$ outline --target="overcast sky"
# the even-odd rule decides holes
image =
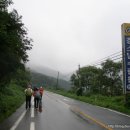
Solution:
[[[25,25],[28,29],[29,36],[34,40],[33,45],[33,49],[29,53],[29,61],[30,59],[29,65],[38,65],[43,66],[59,71],[63,73],[67,73],[75,70],[78,68],[78,64],[82,66],[88,65],[93,62],[103,58],[119,51],[121,51],[122,47],[121,38],[121,23],[130,23],[130,0],[13,0],[14,4],[12,7],[16,9],[19,14],[23,16],[22,20]]]

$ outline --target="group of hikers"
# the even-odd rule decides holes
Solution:
[[[31,108],[31,97],[34,96],[34,108],[36,109],[40,109],[40,108],[42,104],[40,103],[42,103],[41,99],[42,101],[43,91],[44,93],[44,88],[41,86],[40,88],[36,87],[35,87],[32,89],[31,85],[28,85],[27,89],[25,89],[26,101],[26,107],[25,105],[26,109]]]

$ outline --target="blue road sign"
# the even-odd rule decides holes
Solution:
[[[124,89],[125,94],[128,93],[130,93],[130,24],[126,23],[125,22],[122,26],[122,41],[123,55],[123,75]]]

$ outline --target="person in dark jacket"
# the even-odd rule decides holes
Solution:
[[[34,94],[33,92],[34,100],[34,106],[37,110],[38,109],[40,100],[41,100],[41,96],[38,88],[34,88]]]

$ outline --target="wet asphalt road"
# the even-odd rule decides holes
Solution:
[[[22,105],[15,113],[2,123],[0,125],[0,130],[81,130],[130,130],[130,117],[116,113],[110,110],[105,109],[88,104],[81,102],[55,94],[54,94],[50,92],[45,92],[42,100],[43,110],[42,112],[35,110],[33,105],[34,103],[32,99],[32,108],[27,110],[25,110],[25,104]]]

